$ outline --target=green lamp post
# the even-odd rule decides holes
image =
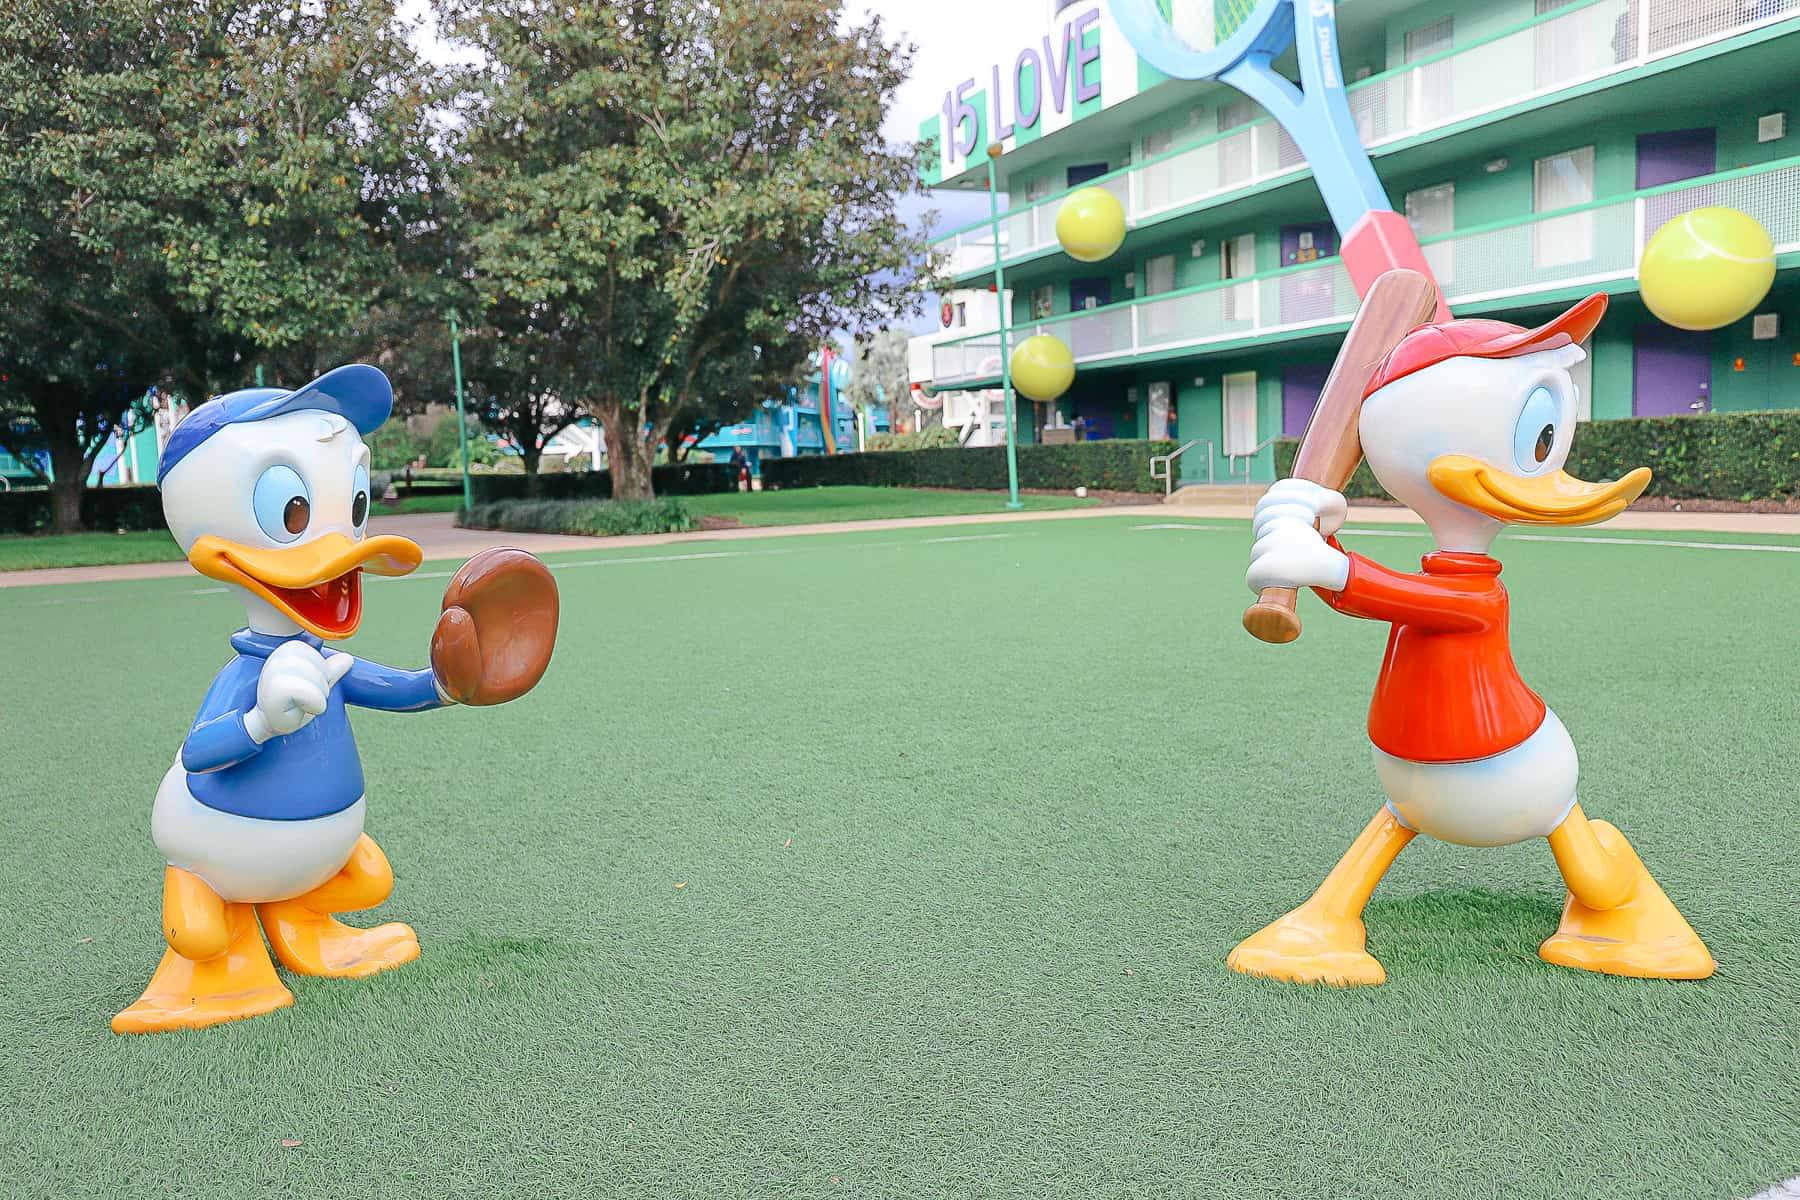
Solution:
[[[1020,510],[1023,506],[1019,495],[1017,459],[1016,418],[1016,398],[1013,391],[1008,346],[1008,320],[999,217],[997,161],[1003,152],[1001,142],[993,142],[987,146],[991,226],[995,259],[995,283],[999,330],[999,349],[1001,362],[1003,399],[1006,417],[1006,442],[1009,485],[1009,498],[1005,506],[1008,510]]]
[[[461,460],[463,506],[465,511],[472,509],[472,491],[463,381],[460,360],[460,341],[457,314],[452,309],[448,314],[448,324],[452,346],[453,370]]]

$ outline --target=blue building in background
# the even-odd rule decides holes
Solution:
[[[750,419],[726,427],[699,442],[695,448],[712,454],[718,461],[728,460],[735,449],[743,449],[753,474],[759,476],[762,459],[824,454],[825,446],[820,417],[819,380],[815,374],[802,386],[790,385],[784,398],[765,400]],[[840,451],[859,449],[858,413],[846,402],[837,402],[834,414],[834,435]],[[887,407],[878,406],[867,409],[865,435],[891,431]]]

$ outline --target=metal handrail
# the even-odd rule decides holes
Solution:
[[[1281,434],[1275,434],[1261,442],[1248,451],[1234,454],[1228,452],[1225,456],[1228,460],[1228,474],[1234,481],[1240,477],[1235,465],[1237,461],[1242,460],[1246,463],[1242,476],[1242,481],[1246,486],[1250,484],[1252,468],[1250,461],[1263,450],[1280,439]]]
[[[1187,442],[1168,454],[1164,455],[1153,455],[1149,462],[1149,474],[1153,482],[1159,481],[1165,483],[1165,496],[1172,495],[1174,474],[1173,463],[1190,449],[1204,441],[1208,448],[1208,485],[1214,483],[1214,443],[1210,440],[1196,438]],[[1163,466],[1159,474],[1158,463]]]

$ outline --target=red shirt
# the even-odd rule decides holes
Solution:
[[[1508,636],[1508,596],[1498,577],[1502,565],[1490,555],[1442,551],[1424,555],[1422,575],[1395,571],[1350,552],[1348,579],[1342,591],[1315,590],[1329,606],[1348,615],[1393,623],[1369,713],[1368,730],[1374,745],[1392,756],[1418,762],[1462,761],[1487,757],[1517,745],[1537,730],[1547,711],[1545,703],[1522,680],[1513,661]]]

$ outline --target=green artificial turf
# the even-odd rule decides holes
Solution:
[[[1109,518],[581,552],[558,559],[564,629],[551,672],[533,695],[499,709],[355,716],[368,782],[369,826],[399,875],[393,900],[357,921],[409,920],[425,947],[420,961],[366,981],[292,980],[295,1008],[201,1033],[115,1038],[106,1021],[138,994],[158,958],[159,861],[149,837],[150,801],[241,618],[236,601],[200,578],[0,590],[0,747],[8,793],[0,895],[0,1196],[619,1197],[1742,1197],[1800,1169],[1794,1078],[1800,1055],[1794,595],[1800,594],[1800,553],[1503,540],[1518,660],[1580,745],[1584,807],[1621,827],[1720,960],[1704,984],[1617,979],[1552,968],[1533,953],[1555,925],[1563,891],[1543,842],[1478,851],[1420,839],[1403,854],[1367,912],[1371,948],[1390,973],[1385,987],[1340,991],[1249,980],[1223,966],[1231,945],[1306,896],[1381,803],[1361,723],[1386,631],[1304,603],[1301,641],[1270,648],[1242,633],[1244,524]],[[370,582],[359,655],[421,664],[448,564],[406,580]],[[1398,530],[1346,542],[1391,564],[1415,563],[1425,540]]]
[[[765,526],[992,513],[1004,512],[1005,493],[986,491],[960,491],[849,486],[715,494],[681,497],[679,503],[698,516],[728,517],[750,526]],[[1020,497],[1024,508],[1032,511],[1095,506],[1099,500],[1068,495],[1026,495]]]
[[[98,532],[64,535],[0,536],[0,572],[66,567],[180,560],[183,555],[171,536],[164,530],[127,532]]]

